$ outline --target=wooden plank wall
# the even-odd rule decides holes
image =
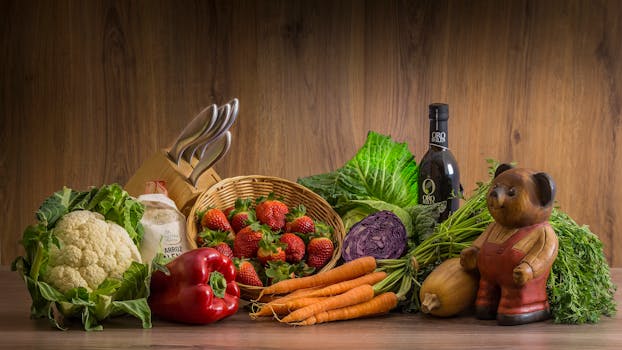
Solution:
[[[146,158],[158,149],[169,146],[183,126],[204,106],[238,97],[241,103],[240,117],[232,130],[234,144],[228,156],[215,167],[220,176],[263,174],[292,179],[335,169],[348,160],[363,143],[368,130],[374,130],[408,143],[418,161],[426,150],[427,106],[431,101],[450,103],[450,145],[459,162],[467,195],[487,175],[487,157],[549,172],[558,184],[558,204],[581,224],[588,224],[602,240],[611,265],[622,267],[622,185],[622,137],[618,137],[622,116],[622,2],[616,0],[404,1],[25,1],[0,1],[0,220],[1,264],[8,264],[21,251],[17,242],[43,198],[65,185],[78,189],[114,182],[124,183]]]

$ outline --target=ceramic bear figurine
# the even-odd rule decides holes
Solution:
[[[460,261],[465,270],[479,270],[480,280],[475,307],[477,319],[496,319],[499,325],[516,325],[545,320],[551,316],[546,291],[546,283],[558,250],[557,236],[548,222],[552,209],[556,189],[553,179],[547,174],[502,164],[496,170],[487,199],[487,206],[494,220],[470,247],[466,248],[461,252]]]

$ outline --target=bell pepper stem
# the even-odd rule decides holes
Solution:
[[[219,298],[224,298],[227,286],[227,282],[223,274],[217,271],[213,271],[210,275],[209,284],[213,291],[214,295]]]

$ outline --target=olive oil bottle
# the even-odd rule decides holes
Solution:
[[[458,209],[461,195],[460,176],[458,165],[456,159],[449,149],[448,134],[449,105],[441,103],[429,104],[429,119],[430,123],[429,142],[429,148],[420,163],[419,174],[418,193],[419,203],[426,205],[437,203],[442,201],[446,201],[447,205],[444,212],[439,216],[439,222],[444,221],[450,214]]]

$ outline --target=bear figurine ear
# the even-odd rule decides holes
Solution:
[[[540,172],[533,175],[533,179],[537,186],[538,191],[538,195],[540,202],[543,207],[547,207],[553,203],[555,197],[556,191],[556,186],[553,180],[548,174],[543,172]]]
[[[502,173],[513,168],[515,168],[510,164],[504,163],[497,166],[499,167],[496,168],[494,176],[495,178]]]

